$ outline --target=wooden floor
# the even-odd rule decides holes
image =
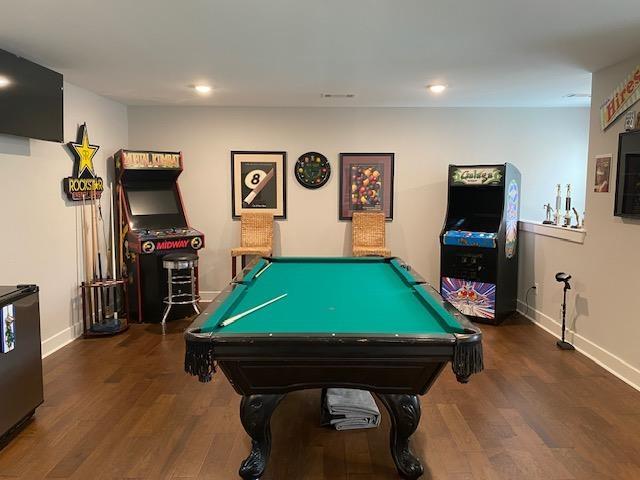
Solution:
[[[182,331],[188,322],[173,322],[170,333],[163,337],[156,326],[134,325],[127,334],[109,339],[80,340],[45,359],[45,404],[38,409],[35,420],[0,453],[0,478],[40,479],[47,478],[88,480],[111,479],[237,479],[237,468],[249,449],[249,441],[240,424],[238,412],[239,399],[222,374],[205,386],[182,372],[183,348]],[[457,384],[449,367],[422,401],[422,422],[413,439],[413,449],[423,457],[426,479],[640,479],[640,394],[578,353],[557,351],[554,338],[519,317],[500,327],[484,326],[486,370],[467,385]],[[265,479],[336,479],[365,480],[398,478],[388,450],[388,418],[385,411],[380,429],[352,432],[337,432],[319,427],[319,391],[291,393],[276,411],[272,420],[273,450]]]

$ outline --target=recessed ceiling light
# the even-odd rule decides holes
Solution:
[[[9,86],[11,82],[7,77],[1,76],[0,77],[0,88],[3,88]]]
[[[446,85],[439,84],[436,84],[432,85],[428,85],[427,87],[431,93],[438,94],[442,93],[447,87],[446,86]]]
[[[199,94],[205,95],[210,93],[212,89],[209,85],[199,84],[201,85],[195,85],[194,88]]]

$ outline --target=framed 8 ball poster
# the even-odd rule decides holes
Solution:
[[[341,153],[340,158],[340,195],[339,216],[340,220],[350,220],[354,211],[383,211],[387,220],[393,219],[393,197],[394,153]]]
[[[232,187],[232,218],[239,218],[243,212],[259,210],[273,214],[275,218],[286,218],[286,152],[269,152],[231,151]]]

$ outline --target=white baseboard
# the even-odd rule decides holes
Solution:
[[[42,358],[44,358],[48,356],[72,342],[82,334],[82,325],[78,323],[73,325],[54,335],[46,339],[41,342]]]
[[[70,343],[80,336],[82,335],[82,326],[79,322],[46,339],[42,340],[41,344],[42,354],[42,359],[57,351]],[[200,291],[201,298],[201,302],[206,303],[210,303],[221,291]]]
[[[640,369],[636,368],[617,356],[577,333],[568,329],[565,334],[566,340],[575,346],[576,350],[580,352],[609,372],[640,392]],[[525,304],[526,303],[518,299],[518,312],[530,320],[535,324],[548,332],[557,338],[561,338],[561,323],[549,316]]]
[[[221,292],[219,291],[202,291],[202,290],[199,292],[201,297],[201,302],[208,303],[212,302],[215,297]]]

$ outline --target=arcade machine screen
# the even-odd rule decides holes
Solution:
[[[186,222],[176,193],[172,185],[162,186],[163,187],[149,188],[130,186],[127,188],[126,192],[134,224],[134,228],[142,228],[146,229],[176,227],[186,227]]]
[[[472,232],[497,232],[501,223],[502,215],[502,208],[504,193],[501,189],[494,186],[484,187],[458,187],[456,190],[456,195],[452,195],[449,211],[450,215],[447,219],[446,229],[450,230],[456,230]]]

